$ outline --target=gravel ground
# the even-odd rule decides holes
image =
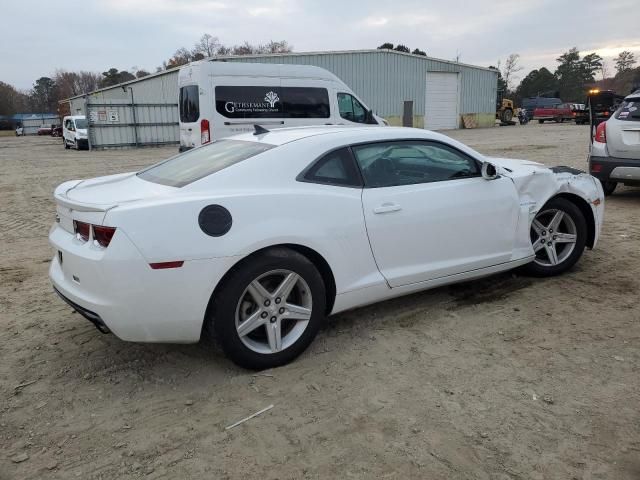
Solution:
[[[228,478],[295,479],[299,478],[640,479],[640,309],[637,296],[640,285],[640,189],[621,189],[607,201],[603,235],[597,249],[587,252],[571,273],[544,281],[508,274],[417,294],[331,317],[310,349],[293,364],[260,374],[240,370],[206,345],[149,345],[127,343],[100,333],[53,294],[46,274],[51,255],[46,236],[55,215],[51,192],[61,181],[134,170],[175,153],[175,148],[95,152],[63,150],[59,140],[43,137],[0,137],[0,403],[0,479]],[[586,166],[588,128],[569,124],[534,125],[450,132],[452,136],[489,155],[533,159],[552,165]],[[228,432],[223,427],[272,404],[272,410]]]

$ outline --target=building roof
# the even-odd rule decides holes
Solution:
[[[388,53],[407,56],[423,60],[428,60],[493,72],[497,74],[499,70],[454,61],[441,59],[433,57],[408,53],[390,49],[366,49],[362,50],[321,51],[303,52],[277,53],[246,55],[236,55],[214,56],[202,59],[212,61],[221,61],[240,58],[246,59],[257,58],[267,58],[288,57],[318,55],[337,55],[360,54],[364,53],[375,54]],[[154,73],[144,77],[131,80],[114,85],[98,89],[88,93],[68,98],[60,101],[59,103],[64,103],[70,100],[83,97],[90,94],[123,87],[127,85],[135,83],[168,74],[178,71],[182,67],[177,67]]]
[[[11,116],[12,119],[17,120],[37,119],[46,118],[58,118],[58,115],[55,113],[18,113]]]

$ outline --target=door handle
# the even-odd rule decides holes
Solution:
[[[373,213],[377,214],[389,213],[399,211],[403,208],[399,205],[394,203],[385,203],[380,206],[373,209]]]

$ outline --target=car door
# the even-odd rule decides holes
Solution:
[[[338,124],[352,125],[373,124],[377,125],[377,121],[373,119],[368,110],[355,96],[349,93],[337,91],[337,98],[338,112],[340,119]]]
[[[73,134],[72,130],[73,126],[72,127],[73,123],[71,119],[66,119],[64,123],[64,129],[63,136],[66,143],[72,143],[73,141]]]
[[[429,141],[413,140],[407,141],[384,142],[355,146],[352,149],[365,181],[362,197],[364,215],[373,255],[380,271],[392,288],[479,269],[508,262],[512,257],[518,214],[519,199],[514,185],[510,178],[502,177],[489,181],[481,177],[479,161],[447,144]]]

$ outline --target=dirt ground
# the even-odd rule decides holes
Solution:
[[[291,365],[258,374],[239,369],[206,345],[158,345],[126,343],[98,331],[53,294],[46,274],[52,253],[46,239],[54,217],[53,188],[62,181],[134,170],[173,154],[176,148],[93,152],[64,150],[59,139],[2,137],[0,147],[0,479],[228,478],[293,479],[303,478],[544,479],[640,479],[640,189],[622,188],[606,202],[606,218],[600,245],[586,254],[571,273],[545,281],[508,274],[422,293],[331,317],[309,350]],[[565,124],[532,125],[451,132],[452,136],[489,155],[531,159],[586,168],[588,127]],[[224,427],[272,404],[272,410],[227,432]]]

